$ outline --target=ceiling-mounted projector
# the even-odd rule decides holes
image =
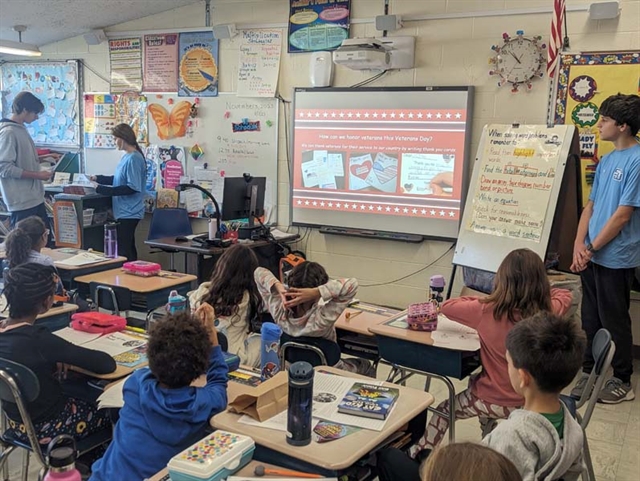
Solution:
[[[345,39],[339,48],[333,52],[333,63],[357,70],[385,70],[389,68],[391,64],[391,57],[389,48],[380,41],[373,38],[357,38],[355,39]]]

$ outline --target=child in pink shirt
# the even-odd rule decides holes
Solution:
[[[483,368],[480,374],[470,378],[468,389],[456,395],[454,408],[456,419],[465,419],[478,416],[483,428],[492,420],[507,418],[511,412],[524,404],[523,398],[513,390],[508,374],[505,341],[509,330],[521,319],[530,317],[543,310],[563,316],[571,306],[572,297],[570,292],[562,289],[551,289],[542,259],[530,249],[517,249],[508,254],[499,267],[494,282],[494,291],[485,298],[465,297],[447,300],[442,306],[441,311],[447,318],[477,330],[481,344],[480,355]],[[413,458],[423,449],[431,449],[438,444],[448,429],[448,418],[434,414],[427,426],[425,434],[409,451]],[[448,401],[444,401],[435,409],[448,414],[450,407]]]

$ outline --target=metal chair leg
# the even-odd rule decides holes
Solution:
[[[584,436],[583,453],[584,461],[587,467],[588,481],[596,481],[596,478],[591,457],[590,454],[587,437],[585,431]],[[584,474],[583,476],[583,481],[584,481]]]
[[[28,481],[29,462],[30,456],[30,451],[23,449],[22,470],[22,481]]]
[[[0,454],[0,467],[2,471],[2,481],[9,481],[9,472],[8,459],[10,455],[16,448],[15,446],[8,446],[10,447],[3,446],[4,448]]]

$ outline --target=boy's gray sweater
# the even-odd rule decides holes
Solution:
[[[25,127],[21,124],[4,119],[0,123],[0,189],[3,200],[10,212],[25,210],[35,207],[44,202],[44,187],[42,180],[32,179],[22,179],[21,176],[24,170],[39,172],[40,165],[34,142]]]
[[[483,440],[483,444],[499,452],[512,461],[522,475],[523,481],[550,481],[562,478],[565,481],[572,481],[577,480],[583,469],[582,459],[583,437],[583,430],[564,405],[564,426],[563,439],[561,440],[556,429],[545,417],[537,413],[521,409],[515,411],[490,434]]]

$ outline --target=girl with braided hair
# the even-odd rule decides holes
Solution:
[[[4,295],[8,303],[9,316],[0,327],[0,357],[23,365],[31,369],[38,378],[40,389],[38,397],[26,405],[41,444],[45,447],[58,434],[67,434],[79,439],[103,429],[110,429],[108,411],[98,411],[96,406],[86,401],[66,396],[56,374],[58,363],[73,365],[100,374],[112,373],[116,367],[115,361],[108,354],[76,346],[53,334],[45,327],[34,326],[37,316],[48,311],[52,305],[58,278],[53,267],[33,263],[25,263],[11,268],[5,276]],[[6,402],[2,406],[9,420],[9,430],[13,436],[23,441],[29,442],[16,404]]]

